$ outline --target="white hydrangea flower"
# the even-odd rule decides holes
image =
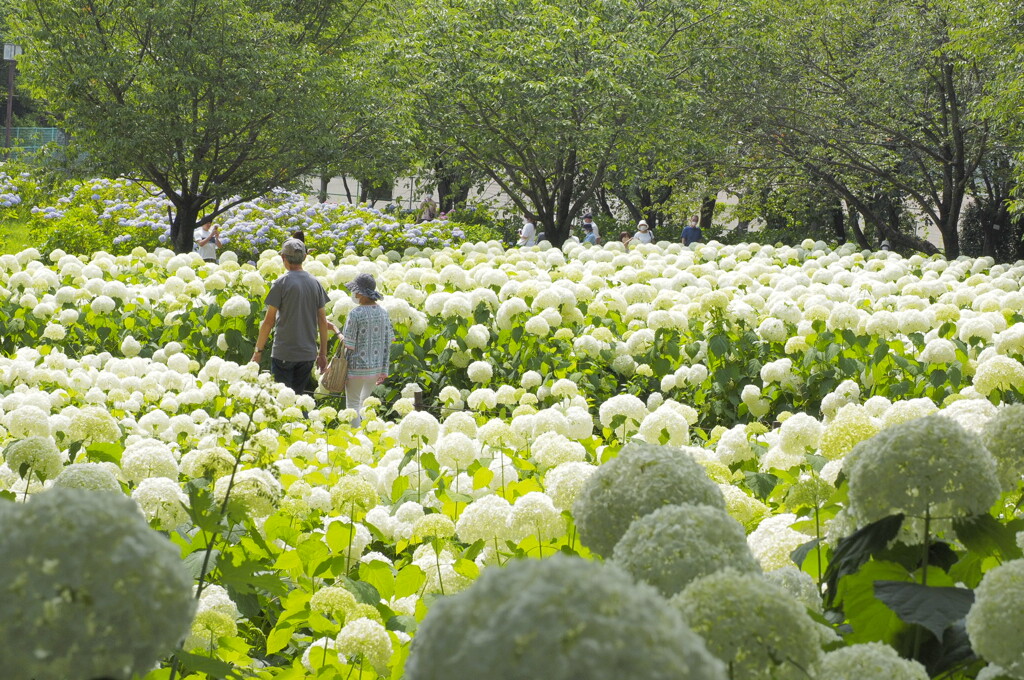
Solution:
[[[36,495],[26,504],[5,504],[0,510],[4,531],[0,533],[0,570],[5,576],[0,586],[0,632],[6,640],[22,640],[24,644],[6,645],[5,666],[20,676],[46,680],[63,680],[67,678],[129,677],[146,672],[186,634],[195,609],[191,577],[182,564],[179,549],[148,526],[132,501],[120,495],[76,489],[56,488]]]
[[[401,444],[409,448],[417,448],[421,446],[433,444],[439,436],[440,424],[430,413],[423,411],[413,411],[402,418],[399,424],[398,439]]]
[[[937,365],[951,363],[956,360],[956,347],[950,340],[943,338],[933,338],[927,342],[925,347],[920,356],[921,361],[928,364]]]
[[[643,418],[639,428],[639,436],[648,443],[658,445],[685,446],[690,442],[689,423],[684,413],[679,409],[675,403],[670,404],[666,402],[660,405]]]
[[[723,432],[717,444],[715,450],[716,455],[721,463],[728,466],[754,458],[756,454],[750,444],[746,432],[746,426],[741,423]]]
[[[264,517],[273,512],[282,490],[280,484],[269,471],[258,468],[239,470],[234,477],[234,484],[231,488],[231,499],[240,504],[254,517]],[[227,495],[230,477],[225,476],[218,478],[214,485],[214,497],[218,504],[223,503]]]
[[[832,680],[863,680],[867,678],[885,678],[889,680],[928,680],[929,676],[924,666],[916,661],[900,657],[896,650],[884,643],[874,642],[851,645],[825,653],[817,666],[815,677],[828,678]]]
[[[707,476],[703,467],[686,452],[675,448],[632,443],[622,449],[619,456],[602,465],[590,476],[574,505],[573,511],[581,542],[597,554],[608,556],[633,521],[665,505],[686,503],[705,504],[724,509],[724,500],[718,488]]]
[[[529,390],[540,386],[543,382],[542,376],[537,371],[527,370],[521,377],[521,386],[525,389]]]
[[[248,316],[251,312],[251,308],[249,300],[239,295],[234,295],[226,301],[221,309],[222,316],[226,318],[235,318]]]
[[[969,517],[987,512],[1000,493],[995,460],[977,435],[963,429],[955,422],[940,415],[931,415],[891,427],[860,443],[846,456],[844,468],[849,481],[850,509],[861,523],[866,524],[900,512],[917,518],[944,518]]]
[[[483,361],[474,361],[467,367],[467,376],[472,382],[484,384],[490,381],[493,375],[493,368],[490,363]]]
[[[548,430],[536,438],[530,446],[533,459],[541,469],[548,469],[569,462],[579,462],[584,460],[586,456],[586,449],[580,444],[555,431]]]
[[[469,328],[467,332],[466,341],[467,346],[474,349],[485,349],[490,341],[490,332],[484,325],[476,324]]]
[[[144,478],[132,493],[132,497],[137,503],[148,521],[155,523],[158,528],[170,531],[187,522],[189,518],[187,510],[188,499],[176,481],[165,477]]]
[[[482,539],[486,542],[503,541],[511,537],[508,527],[508,522],[512,507],[510,503],[502,497],[493,494],[484,496],[466,506],[456,523],[456,532],[460,540],[468,545]]]
[[[589,680],[621,680],[623,669],[629,669],[630,676],[650,680],[725,680],[724,666],[708,654],[702,641],[684,626],[679,616],[651,587],[635,584],[623,571],[611,565],[556,555],[548,559],[515,561],[503,568],[487,569],[466,592],[436,602],[417,631],[416,642],[404,669],[407,676],[419,680],[486,677],[496,680],[530,677],[563,680],[585,677]],[[521,644],[522,631],[530,631],[530,645]]]
[[[172,451],[168,445],[158,440],[150,439],[140,439],[125,448],[121,458],[121,468],[126,478],[136,484],[147,478],[156,477],[165,477],[176,481],[179,474],[178,464]]]
[[[973,649],[988,662],[1000,666],[1012,677],[1018,678],[1024,676],[1024,642],[1018,632],[1024,624],[1024,560],[1016,559],[1002,564],[987,572],[974,592],[975,600],[966,618],[966,628]]]
[[[43,480],[51,480],[59,475],[67,459],[67,452],[59,450],[51,437],[31,437],[13,442],[4,449],[4,456],[7,464],[10,469],[25,477],[33,477]]]
[[[619,417],[624,418],[624,425],[628,432],[635,430],[648,414],[646,406],[642,400],[632,394],[622,394],[614,396],[602,403],[599,409],[599,416],[601,424],[605,427],[612,427],[615,419]]]
[[[674,595],[695,579],[729,566],[740,571],[760,573],[760,569],[747,544],[743,527],[722,509],[705,505],[682,504],[665,506],[635,520],[623,535],[614,548],[612,560],[639,580],[654,586],[666,597]]]
[[[998,409],[990,401],[977,394],[969,395],[973,390],[969,388],[962,391],[960,396],[964,397],[949,404],[939,411],[939,415],[953,420],[966,430],[979,433],[988,421],[996,415]]]
[[[797,548],[812,539],[808,536],[789,527],[798,520],[797,515],[790,513],[784,513],[767,518],[760,522],[756,529],[747,536],[747,540],[753,554],[765,572],[768,572],[794,565],[789,555]]]
[[[818,447],[823,428],[818,420],[805,413],[797,413],[785,420],[779,430],[779,445],[787,452],[803,454]]]
[[[516,499],[508,516],[507,523],[511,540],[520,541],[529,536],[535,536],[542,541],[549,541],[565,534],[565,519],[546,493],[533,491],[526,494]]]
[[[727,568],[693,581],[670,601],[681,610],[684,619],[694,631],[703,637],[711,653],[727,664],[733,680],[754,680],[772,678],[806,678],[806,669],[811,667],[821,658],[821,646],[826,640],[820,626],[811,618],[806,609],[784,590],[755,574],[743,573]]]
[[[524,325],[524,330],[531,335],[539,337],[546,337],[551,331],[551,326],[548,320],[543,315],[538,315],[530,318]]]
[[[985,424],[981,431],[981,437],[985,446],[996,460],[998,477],[1004,491],[1012,491],[1017,488],[1024,474],[1024,405],[1020,404],[1003,405],[994,417]]]
[[[847,454],[857,443],[870,438],[879,432],[881,425],[877,419],[872,417],[864,406],[854,403],[850,403],[842,406],[824,428],[819,443],[821,455],[830,460],[836,460]]]
[[[464,432],[453,431],[440,437],[434,447],[437,455],[438,462],[450,468],[464,470],[479,457],[481,450],[479,442]],[[448,429],[450,418],[445,421],[445,429]]]
[[[75,488],[99,491],[121,492],[121,487],[116,476],[110,467],[117,467],[110,463],[98,463],[85,462],[71,464],[64,467],[54,480],[54,486],[69,488]]]
[[[1010,357],[1002,355],[994,355],[983,361],[979,361],[972,383],[979,394],[987,396],[997,390],[1004,391],[1015,390],[1024,392],[1024,364]]]

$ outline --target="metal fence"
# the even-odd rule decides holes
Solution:
[[[24,151],[36,151],[44,145],[53,142],[63,145],[67,144],[67,135],[58,128],[46,127],[12,127],[11,143],[12,149]]]

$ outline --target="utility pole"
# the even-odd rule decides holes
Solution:
[[[4,59],[7,65],[8,75],[8,93],[6,107],[5,130],[5,147],[7,155],[9,156],[11,147],[12,135],[13,113],[13,103],[15,88],[16,58],[21,54],[22,50],[20,46],[9,43],[4,43]]]

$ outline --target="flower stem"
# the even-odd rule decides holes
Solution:
[[[30,483],[32,472],[32,467],[30,466],[26,472],[24,479],[25,487],[22,500],[23,504],[27,502],[27,498],[29,490]]]
[[[927,586],[927,574],[929,566],[930,519],[930,508],[926,508],[924,522],[924,533],[923,542],[921,586]],[[912,659],[918,659],[920,649],[922,641],[922,628],[919,623],[915,629]]]

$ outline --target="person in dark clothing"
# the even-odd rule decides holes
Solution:
[[[699,226],[699,216],[695,215],[690,218],[689,224],[682,230],[681,239],[684,246],[688,246],[694,243],[698,243],[703,242],[703,233]]]

